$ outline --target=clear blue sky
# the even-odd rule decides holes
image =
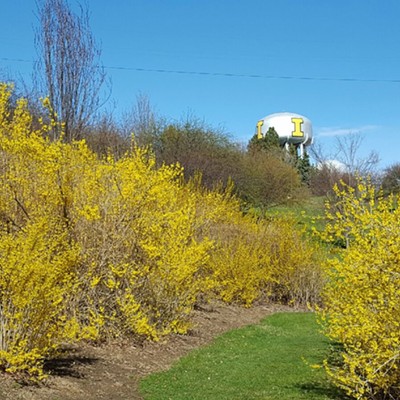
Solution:
[[[362,134],[364,138],[361,156],[374,149],[380,154],[382,168],[400,160],[400,0],[128,0],[86,0],[91,13],[91,28],[102,47],[102,61],[111,80],[117,115],[132,108],[139,93],[146,94],[157,111],[168,118],[180,119],[189,112],[216,127],[221,126],[238,141],[247,142],[254,133],[257,121],[270,113],[289,111],[304,115],[312,121],[315,139],[329,151],[335,140],[335,136],[355,132]],[[1,0],[2,26],[0,32],[0,73],[29,80],[32,73],[32,61],[36,58],[33,29],[37,22],[34,12],[36,0]],[[188,73],[154,72],[149,70],[183,71]],[[76,1],[70,0],[71,7],[76,8]],[[202,75],[196,72],[211,73]]]

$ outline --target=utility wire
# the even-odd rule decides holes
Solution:
[[[0,60],[4,61],[19,62],[30,63],[34,63],[32,62],[34,61],[30,60],[15,58],[11,58],[1,57]]]
[[[356,78],[343,78],[321,77],[293,76],[266,75],[258,74],[241,74],[233,73],[211,72],[177,70],[155,69],[140,68],[128,67],[119,67],[103,66],[107,69],[126,70],[145,72],[168,73],[178,74],[199,75],[213,76],[236,77],[250,78],[267,79],[292,80],[324,81],[356,82],[369,82],[392,83],[400,83],[400,79],[374,79],[366,78],[368,79]]]
[[[348,82],[377,83],[400,83],[400,79],[390,79],[360,78],[348,78],[341,77],[336,78],[332,77],[291,76],[252,74],[244,74],[221,72],[190,71],[186,70],[179,70],[157,69],[118,66],[103,66],[104,69],[130,71],[155,73],[176,74],[211,76],[231,77],[240,78],[272,79],[281,80],[294,80],[313,81]],[[33,60],[7,58],[5,57],[0,57],[0,61],[25,62],[33,63]]]

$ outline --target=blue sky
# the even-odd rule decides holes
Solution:
[[[400,0],[250,0],[86,0],[91,13],[91,28],[102,49],[102,61],[111,80],[116,116],[132,109],[139,93],[147,94],[153,106],[161,115],[178,120],[190,113],[216,127],[221,127],[236,140],[246,143],[254,133],[257,120],[276,112],[288,111],[304,115],[312,121],[315,139],[330,153],[337,137],[357,132],[363,136],[360,158],[372,150],[379,152],[381,169],[400,160]],[[36,58],[33,29],[37,22],[34,12],[36,0],[1,0],[2,26],[0,33],[0,73],[29,80],[32,73],[32,61]],[[156,72],[151,70],[182,71],[186,73]],[[70,0],[73,9],[77,1]]]

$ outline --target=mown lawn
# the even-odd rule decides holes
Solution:
[[[305,399],[310,400],[345,399],[327,382],[323,369],[315,369],[310,366],[321,362],[328,351],[329,344],[320,332],[313,313],[294,313],[278,313],[268,317],[259,324],[226,333],[215,340],[212,345],[192,352],[178,362],[168,371],[151,375],[141,382],[141,390],[145,400],[206,400],[253,400],[262,399],[290,400]]]

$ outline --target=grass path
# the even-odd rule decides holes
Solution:
[[[229,332],[217,338],[212,345],[192,352],[178,362],[168,371],[151,375],[141,382],[141,390],[146,400],[235,400],[273,400],[295,400],[299,399],[310,400],[338,400],[344,398],[329,385],[322,369],[314,369],[307,365],[319,364],[328,350],[328,342],[319,332],[314,314],[310,313],[278,313],[268,317],[259,324]]]

